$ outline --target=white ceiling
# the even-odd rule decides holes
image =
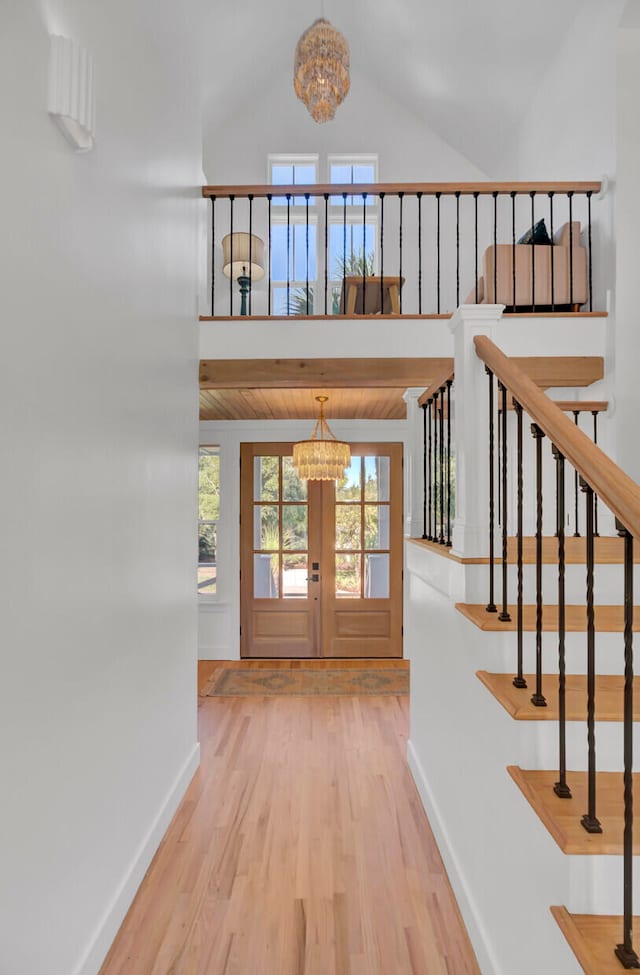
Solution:
[[[294,49],[300,34],[322,13],[345,35],[350,44],[352,69],[385,90],[454,147],[491,176],[488,167],[494,156],[495,143],[509,141],[538,84],[562,43],[585,0],[364,0],[236,0],[209,5],[205,32],[207,109],[221,121],[267,91],[284,66],[292,73]]]

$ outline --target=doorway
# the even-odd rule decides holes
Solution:
[[[351,463],[342,481],[300,481],[292,464],[292,443],[249,443],[241,445],[241,654],[242,658],[281,657],[313,658],[402,657],[402,444],[351,443]]]

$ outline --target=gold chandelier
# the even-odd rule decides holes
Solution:
[[[324,18],[319,18],[301,36],[296,47],[294,67],[294,88],[299,99],[303,101],[314,120],[319,123],[324,123],[334,118],[336,109],[342,102],[348,93],[350,86],[349,70],[350,66],[349,46],[343,35],[338,31]]]
[[[320,403],[319,417],[310,439],[296,443],[293,447],[293,464],[297,471],[300,478],[306,480],[335,480],[343,477],[345,469],[350,463],[350,450],[348,444],[337,440],[329,427],[324,415],[324,404],[327,400],[328,396],[318,396],[314,398]]]

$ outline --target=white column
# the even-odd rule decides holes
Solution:
[[[488,380],[483,362],[476,354],[473,338],[478,334],[494,338],[495,327],[502,318],[504,305],[461,305],[449,321],[454,338],[455,419],[453,429],[456,452],[456,510],[452,538],[452,552],[467,557],[487,556],[488,551],[488,481],[489,477],[488,408]]]
[[[413,538],[422,537],[423,529],[423,412],[418,405],[418,400],[427,387],[411,387],[404,392],[403,398],[407,406],[407,435],[404,460],[404,525],[405,535]]]

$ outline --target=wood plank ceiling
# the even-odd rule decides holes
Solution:
[[[210,420],[316,419],[318,410],[315,396],[324,395],[329,397],[325,412],[329,419],[406,419],[406,407],[402,396],[408,387],[426,388],[432,378],[451,363],[451,359],[433,358],[419,359],[387,358],[341,359],[285,360],[203,360],[200,365],[200,419]]]

